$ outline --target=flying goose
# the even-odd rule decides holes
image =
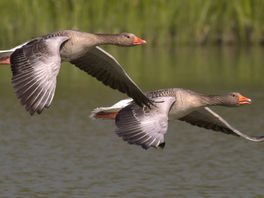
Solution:
[[[117,89],[121,92],[125,93],[130,97],[140,106],[146,105],[150,108],[151,102],[127,74],[115,58],[98,46],[103,45],[134,46],[143,44],[147,42],[131,33],[111,34],[95,34],[71,30],[64,30],[35,38],[9,50],[4,50],[0,51],[0,64],[11,64],[12,74],[12,84],[16,94],[21,103],[31,115],[36,112],[41,113],[43,109],[49,107],[53,99],[55,91],[57,78],[60,68],[61,62],[66,61],[72,63],[80,69],[86,72],[113,89]]]
[[[256,142],[260,142],[264,141],[264,136],[257,136],[255,137],[247,135],[234,128],[218,114],[209,108],[209,106],[217,106],[236,107],[247,104],[251,104],[251,100],[243,96],[239,93],[234,92],[223,95],[207,95],[198,93],[190,90],[179,88],[168,88],[149,92],[145,95],[155,102],[155,105],[151,109],[139,106],[131,99],[122,100],[110,107],[104,107],[96,108],[91,114],[90,118],[101,119],[115,119],[116,128],[116,134],[129,143],[139,145],[146,149],[153,147],[165,147],[165,141],[164,136],[167,131],[169,118],[181,120],[196,126],[242,137],[248,140]]]

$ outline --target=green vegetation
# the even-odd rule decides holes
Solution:
[[[124,31],[133,32],[144,37],[153,45],[196,44],[264,44],[264,28],[263,24],[264,18],[264,0],[22,0],[0,0],[1,15],[0,44],[4,47],[10,46],[10,43],[25,41],[31,37],[66,28],[77,29],[90,32],[119,32]]]

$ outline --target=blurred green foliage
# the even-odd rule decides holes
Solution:
[[[54,31],[65,29],[77,29],[89,32],[103,32],[114,33],[126,31],[135,33],[147,39],[150,44],[154,46],[182,44],[258,44],[264,43],[264,0],[22,0],[0,0],[1,17],[0,42],[1,46],[6,47],[12,42],[20,43],[32,37]]]

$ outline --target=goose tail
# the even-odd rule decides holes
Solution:
[[[122,100],[109,107],[100,107],[96,108],[91,112],[90,117],[92,119],[115,119],[117,114],[119,111],[121,109],[125,107],[131,103],[132,101],[132,99],[124,99],[126,100]]]

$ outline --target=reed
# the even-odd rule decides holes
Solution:
[[[87,0],[22,0],[0,0],[1,16],[0,42],[1,46],[6,47],[12,44],[21,42],[35,36],[62,29],[78,29],[83,31],[96,32],[119,32],[124,31],[133,32],[146,38],[153,46],[183,44],[264,44],[264,0],[258,0],[183,0]]]

